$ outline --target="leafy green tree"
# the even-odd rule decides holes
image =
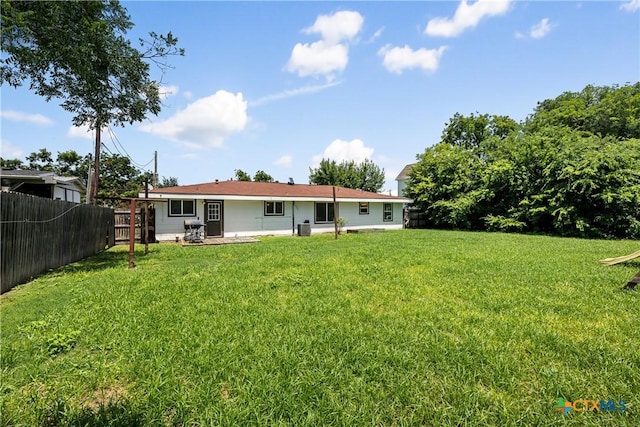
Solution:
[[[98,198],[103,200],[103,203],[109,205],[116,205],[120,203],[116,199],[123,197],[125,198],[138,197],[139,192],[143,189],[146,176],[133,166],[129,158],[118,154],[105,154],[103,160],[100,165],[100,179],[103,184],[100,188],[98,194]]]
[[[236,180],[241,181],[251,181],[251,178],[249,174],[240,169],[236,169],[235,172]]]
[[[443,133],[443,141],[421,154],[409,175],[406,192],[427,215],[430,226],[439,227],[549,233],[570,236],[609,238],[640,238],[640,139],[637,130],[640,109],[639,84],[622,86],[600,87],[588,86],[579,93],[566,92],[554,99],[541,102],[523,124],[517,125],[509,118],[485,115],[466,117],[455,115]]]
[[[405,194],[414,200],[415,205],[425,212],[431,226],[449,228],[462,228],[466,229],[479,227],[476,212],[480,203],[486,199],[487,195],[479,185],[480,171],[482,163],[472,150],[466,149],[460,146],[447,143],[440,143],[427,149],[418,157],[418,161],[409,173]]]
[[[253,178],[253,181],[258,182],[274,182],[274,180],[272,176],[261,170],[258,170],[255,174]]]
[[[469,117],[456,113],[446,125],[441,138],[442,142],[454,145],[459,146],[465,149],[478,149],[483,141],[491,137],[504,138],[519,128],[519,124],[507,116],[491,116],[487,114],[479,115],[471,114]]]
[[[377,192],[381,190],[384,183],[384,170],[375,165],[371,160],[367,159],[360,163],[352,161],[345,161],[338,163],[334,160],[326,159],[322,159],[317,168],[310,168],[309,183],[319,185],[335,185],[372,192]]]
[[[526,119],[526,130],[530,133],[535,133],[547,127],[563,127],[578,131],[582,131],[602,136],[612,136],[618,139],[640,138],[640,82],[631,85],[595,87],[591,85],[587,86],[580,92],[566,92],[555,98],[539,102],[533,114]]]
[[[28,169],[34,170],[47,171],[53,171],[54,168],[53,165],[52,153],[46,149],[42,148],[37,152],[33,152],[25,158],[28,162]]]
[[[86,170],[81,170],[85,174],[84,176],[80,175],[80,169],[82,169],[82,164],[87,162],[88,158],[87,156],[83,157],[73,150],[63,151],[58,153],[54,169],[57,174],[63,176],[76,176],[82,179],[86,179]]]
[[[124,35],[134,26],[125,10],[116,0],[79,2],[27,1],[2,1],[2,57],[0,61],[0,82],[19,87],[25,81],[29,81],[30,89],[47,100],[59,98],[64,109],[74,114],[72,121],[75,126],[87,125],[97,130],[94,157],[94,169],[98,171],[100,160],[100,130],[111,123],[122,126],[144,120],[148,114],[157,115],[162,107],[157,84],[149,75],[150,62],[164,70],[168,65],[162,61],[169,55],[185,53],[177,47],[177,39],[169,32],[166,36],[150,33],[151,41],[140,40],[141,49],[135,48]],[[98,188],[97,174],[93,188],[92,201]]]
[[[22,161],[18,159],[5,159],[0,157],[0,168],[7,170],[13,170],[24,169],[24,166]]]
[[[171,176],[167,178],[163,176],[160,183],[159,182],[159,187],[162,188],[178,186],[179,185],[178,180],[176,177]]]

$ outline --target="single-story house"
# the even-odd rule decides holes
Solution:
[[[86,191],[85,185],[76,177],[67,177],[59,176],[52,172],[32,170],[3,170],[0,171],[1,187],[2,191],[9,191],[29,194],[35,196],[58,200],[80,203],[82,194]]]
[[[298,224],[308,223],[312,233],[330,232],[334,230],[334,217],[344,218],[346,229],[378,228],[389,229],[401,229],[403,225],[403,205],[411,201],[406,198],[339,187],[286,183],[254,182],[230,180],[149,190],[148,198],[156,200],[155,231],[157,240],[174,240],[184,234],[185,220],[199,220],[203,225],[205,237],[225,237],[271,235],[289,235],[297,233]],[[334,187],[336,206],[334,206]]]
[[[407,164],[401,171],[398,175],[395,180],[397,181],[398,189],[398,195],[402,197],[404,193],[404,189],[406,188],[406,183],[409,174],[415,164],[416,163],[411,163],[413,164]]]

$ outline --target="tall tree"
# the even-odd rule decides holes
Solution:
[[[150,33],[150,41],[140,40],[140,51],[124,35],[134,26],[125,9],[115,0],[58,2],[52,1],[2,1],[2,57],[0,63],[0,81],[16,87],[28,80],[32,91],[48,100],[60,98],[64,109],[74,114],[72,121],[75,126],[85,125],[96,130],[94,169],[98,172],[100,161],[100,130],[111,123],[121,126],[144,120],[148,114],[157,115],[161,108],[158,84],[149,77],[150,62],[158,65],[163,71],[168,65],[162,61],[169,55],[183,55],[184,51],[177,47],[177,39],[169,32],[166,36]],[[95,202],[99,173],[96,173],[91,199]]]
[[[273,177],[262,170],[258,170],[255,174],[253,178],[253,181],[258,182],[274,182],[274,178]]]
[[[640,140],[636,125],[640,116],[640,84],[619,87],[587,87],[579,93],[566,92],[554,99],[542,101],[523,125],[513,127],[510,120],[504,120],[506,133],[490,130],[491,126],[473,126],[484,120],[473,120],[468,129],[481,131],[447,132],[453,129],[461,129],[473,119],[456,115],[450,121],[456,125],[443,131],[443,141],[421,154],[409,175],[406,192],[427,215],[430,226],[508,231],[530,231],[570,236],[640,238]],[[492,122],[497,116],[485,116]]]
[[[5,159],[0,157],[0,168],[7,170],[12,170],[23,169],[24,165],[22,161],[18,159]]]
[[[33,152],[25,158],[28,162],[28,169],[34,170],[47,171],[54,171],[52,153],[45,148],[43,148],[36,152]]]
[[[369,159],[365,159],[363,162],[359,163],[352,161],[344,161],[338,164],[335,160],[326,159],[322,159],[318,168],[310,168],[309,182],[312,184],[323,185],[335,185],[372,192],[377,192],[381,190],[385,180],[384,171]]]
[[[240,169],[236,169],[235,172],[236,180],[241,181],[251,181],[251,178],[249,174],[244,171]]]
[[[171,176],[167,178],[163,176],[161,182],[160,180],[159,187],[161,188],[178,186],[179,185],[178,180],[176,177]]]

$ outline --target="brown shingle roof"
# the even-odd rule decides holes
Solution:
[[[149,191],[150,194],[216,195],[227,196],[250,196],[283,197],[328,198],[333,198],[333,186],[317,185],[276,183],[241,181],[221,181],[216,182],[160,188]],[[336,186],[336,198],[369,199],[384,199],[400,201],[405,201],[405,198],[341,187]]]

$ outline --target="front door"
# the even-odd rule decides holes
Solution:
[[[220,201],[212,201],[206,203],[206,237],[223,237],[223,203]]]

